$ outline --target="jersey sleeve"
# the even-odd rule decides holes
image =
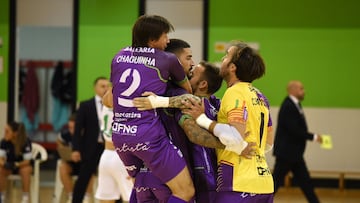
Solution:
[[[223,99],[221,105],[225,106],[224,107],[225,112],[227,112],[227,122],[237,122],[242,123],[244,124],[246,122],[248,113],[247,114],[246,104],[245,100],[244,100],[240,97],[233,98],[231,92],[228,92],[224,97]],[[226,99],[224,99],[225,98],[226,96]]]

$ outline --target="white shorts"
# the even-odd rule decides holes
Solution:
[[[99,164],[98,175],[98,185],[95,197],[100,200],[117,200],[121,197],[123,201],[129,201],[133,186],[133,183],[128,174],[123,163],[116,152],[113,150],[109,150],[105,149],[101,156]]]

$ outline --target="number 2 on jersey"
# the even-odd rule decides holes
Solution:
[[[127,68],[122,74],[119,80],[120,83],[125,83],[127,78],[130,77],[132,77],[132,82],[127,89],[124,90],[120,95],[127,97],[133,94],[140,85],[140,83],[141,79],[139,71],[135,69]],[[132,101],[132,99],[127,99],[119,97],[118,98],[118,104],[125,107],[134,107]]]

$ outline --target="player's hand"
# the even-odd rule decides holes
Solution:
[[[225,145],[225,150],[234,152],[235,153],[239,155],[241,155],[241,153],[247,148],[243,149],[243,144],[234,144],[232,145]],[[248,143],[247,147],[249,145]]]
[[[134,107],[136,107],[139,111],[140,109],[140,111],[153,109],[153,108],[150,101],[148,97],[137,97],[133,99],[133,103]]]
[[[251,159],[255,154],[255,149],[256,143],[254,142],[249,142],[246,148],[242,151],[240,155],[248,159]]]
[[[161,107],[166,107],[168,106],[168,102],[167,101],[167,106],[166,105],[164,106],[162,98],[165,98],[163,97],[158,96],[152,92],[144,92],[142,95],[142,97],[137,97],[133,99],[133,104],[139,111],[149,110]]]
[[[183,106],[186,108],[182,109],[182,113],[185,114],[189,115],[195,120],[203,113],[205,112],[204,102],[203,98],[200,104],[199,101],[198,101],[192,98],[188,98],[188,99],[182,101]]]

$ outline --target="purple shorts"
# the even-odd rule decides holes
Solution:
[[[222,203],[226,202],[237,203],[257,203],[259,202],[264,203],[273,203],[273,194],[255,194],[242,192],[226,191],[222,191],[217,193],[215,203]]]
[[[136,191],[136,197],[139,203],[140,202],[144,202],[148,203],[153,202],[166,203],[171,195],[171,191],[165,183],[164,183],[157,177],[148,169],[145,167],[140,170],[140,171],[137,175],[135,180],[134,187]]]
[[[163,137],[154,141],[136,142],[137,143],[122,142],[121,139],[113,139],[113,142],[116,148],[117,153],[123,162],[128,172],[131,177],[136,177],[136,176],[140,169],[144,164],[151,170],[153,174],[157,177],[164,183],[168,182],[176,176],[185,168],[186,164],[185,160],[180,150],[176,146],[172,144],[170,140],[167,136],[163,136]]]
[[[215,191],[205,191],[207,192],[203,191],[205,192],[198,192],[194,195],[196,195],[196,203],[208,203],[213,202],[216,198],[217,192]]]
[[[136,192],[136,196],[137,202],[146,203],[167,203],[170,196],[171,196],[171,192],[170,189],[161,189],[145,187],[141,187],[143,188],[135,188]]]

